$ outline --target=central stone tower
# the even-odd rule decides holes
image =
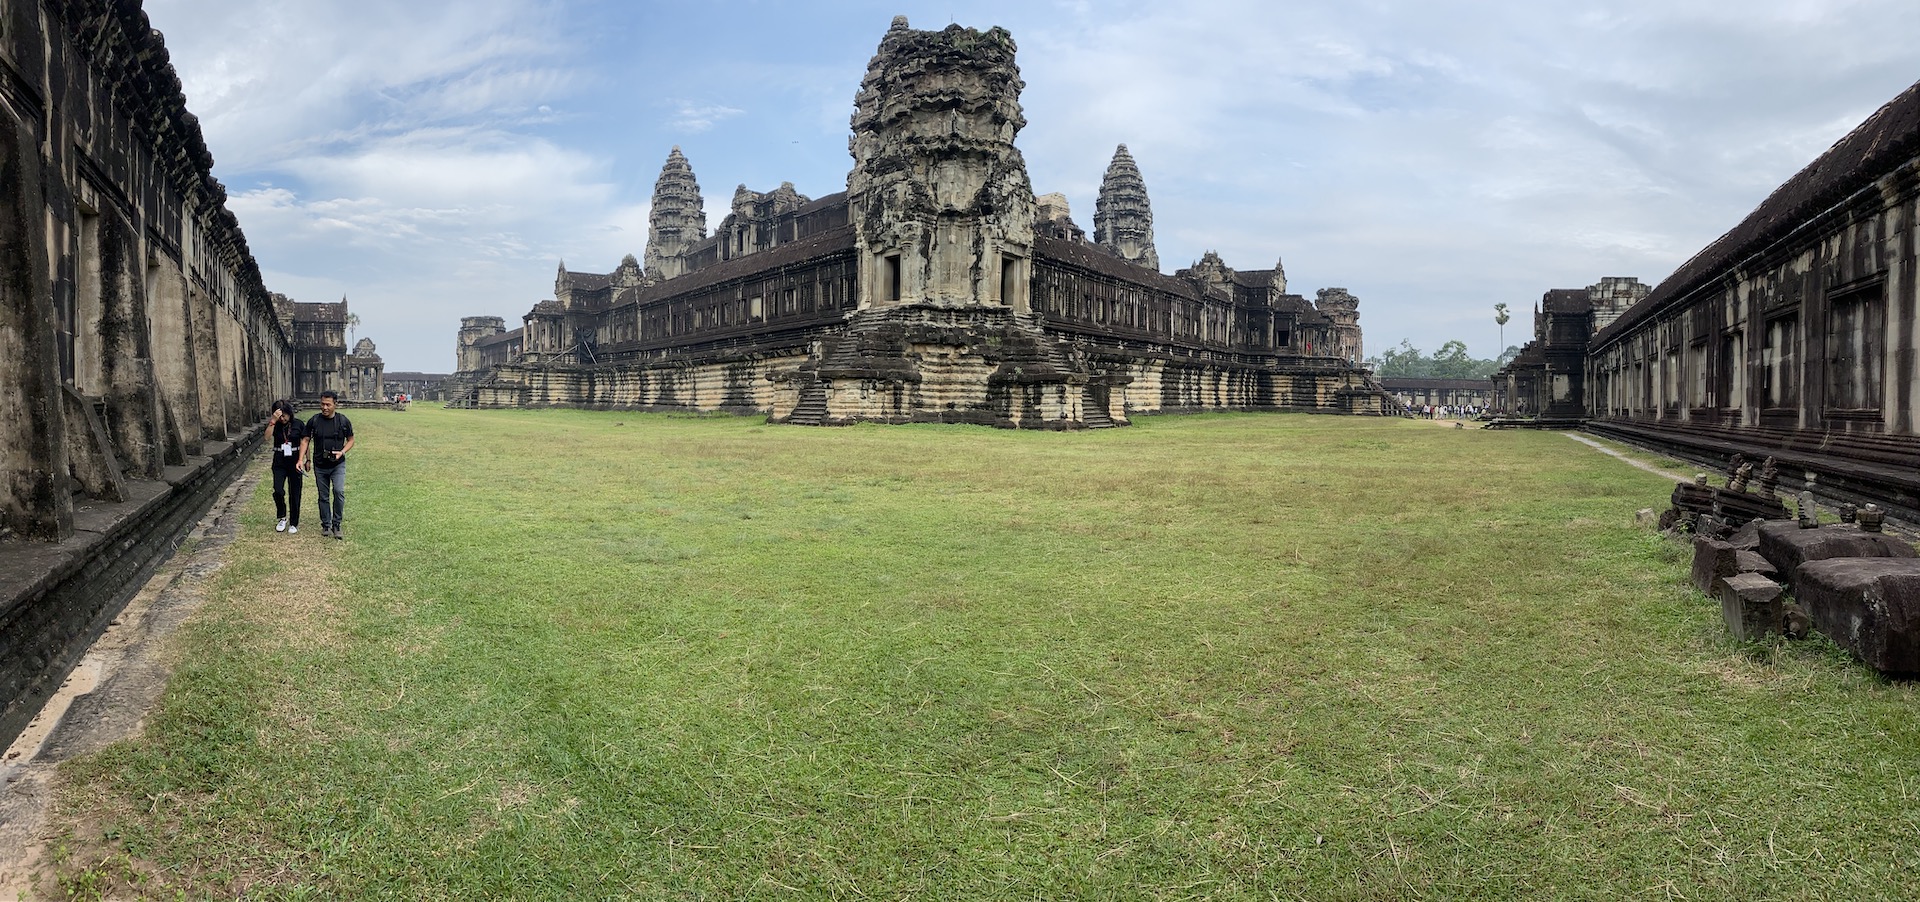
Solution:
[[[706,238],[706,217],[698,183],[690,165],[678,146],[674,146],[656,182],[649,218],[649,240],[645,250],[644,269],[646,276],[657,280],[677,277],[687,271],[683,255],[693,246]]]
[[[1143,178],[1125,144],[1120,143],[1105,173],[1097,199],[1094,219],[1096,243],[1110,250],[1122,258],[1157,271],[1160,265],[1154,245],[1151,210]]]
[[[848,182],[849,212],[861,261],[859,306],[864,310],[915,303],[942,306],[997,305],[1028,313],[1035,200],[1024,162],[1012,141],[1025,123],[1019,103],[1021,88],[1012,36],[999,26],[984,31],[952,25],[941,31],[911,30],[905,17],[896,17],[874,56],[857,95],[849,147],[855,163]]]

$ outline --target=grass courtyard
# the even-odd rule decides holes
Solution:
[[[1685,586],[1686,550],[1632,525],[1636,508],[1662,506],[1671,484],[1552,433],[1459,431],[1413,421],[1291,415],[1164,416],[1093,434],[1044,434],[933,426],[808,429],[734,419],[571,411],[445,411],[421,405],[410,412],[349,411],[357,430],[343,543],[321,538],[309,488],[306,532],[276,535],[264,479],[209,601],[176,638],[177,674],[143,737],[67,768],[60,889],[76,897],[518,899],[1902,898],[1920,871],[1920,692],[1880,680],[1823,642],[1738,646],[1724,638],[1717,608]]]

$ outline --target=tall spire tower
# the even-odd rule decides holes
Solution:
[[[685,263],[680,259],[692,246],[706,238],[706,216],[699,187],[692,168],[678,146],[674,146],[656,182],[649,219],[649,237],[645,252],[644,264],[646,275],[655,279],[673,278],[685,272]]]
[[[1153,242],[1152,215],[1144,181],[1125,144],[1120,143],[1106,172],[1097,198],[1094,219],[1095,243],[1110,250],[1122,258],[1158,271],[1160,265]]]

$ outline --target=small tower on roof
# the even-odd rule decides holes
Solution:
[[[1106,172],[1097,198],[1094,219],[1094,242],[1124,259],[1158,271],[1160,265],[1153,241],[1152,216],[1146,188],[1138,168],[1125,144],[1119,144]]]
[[[700,189],[690,164],[678,146],[673,146],[656,183],[649,218],[649,237],[645,252],[644,267],[647,275],[656,279],[670,279],[685,272],[685,264],[681,259],[693,246],[706,238],[706,216]]]

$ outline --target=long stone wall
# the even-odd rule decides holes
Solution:
[[[236,473],[270,402],[290,391],[291,348],[220,183],[211,174],[212,160],[161,41],[136,3],[123,0],[0,1],[0,742],[11,738],[90,641]]]
[[[1815,475],[1824,493],[1860,503],[1876,502],[1911,520],[1920,518],[1920,290],[1916,286],[1915,226],[1920,222],[1920,85],[1915,85],[1782,187],[1742,224],[1692,260],[1593,341],[1588,359],[1589,429],[1714,464],[1739,451],[1755,459],[1775,455],[1789,486]]]
[[[205,442],[203,456],[190,457],[185,465],[164,467],[160,479],[129,482],[124,501],[92,503],[76,516],[74,536],[61,543],[23,543],[7,547],[0,557],[0,746],[11,743],[92,644],[157,567],[171,555],[183,537],[244,468],[259,445],[259,433],[237,442]]]
[[[136,6],[104,0],[77,0],[54,4],[14,2],[0,10],[0,202],[0,466],[0,539],[57,540],[73,533],[76,458],[105,454],[124,479],[148,481],[258,419],[290,382],[291,362],[287,341],[217,179],[196,121],[188,114],[164,46]],[[86,426],[67,417],[63,392],[78,393],[101,420],[105,443],[85,441]],[[108,484],[106,498],[125,490]]]

